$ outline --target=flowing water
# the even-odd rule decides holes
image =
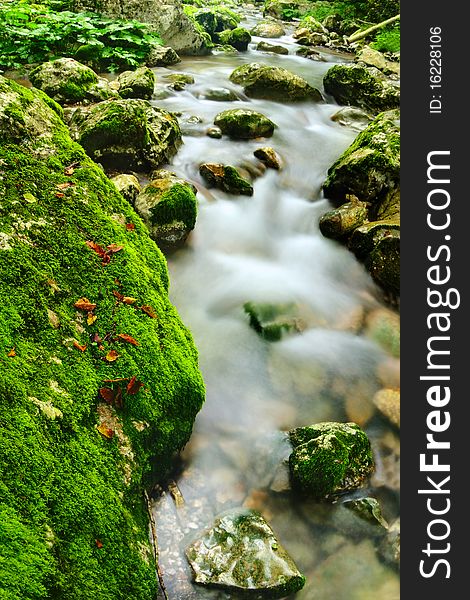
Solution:
[[[368,488],[355,494],[379,499],[385,518],[391,523],[399,514],[399,447],[397,433],[375,413],[372,398],[381,387],[399,386],[397,360],[380,347],[363,325],[373,315],[389,316],[393,311],[382,304],[381,295],[362,266],[346,248],[321,236],[317,220],[330,206],[320,193],[327,170],[358,134],[333,122],[330,117],[339,109],[333,102],[289,104],[244,98],[241,88],[229,82],[229,74],[239,65],[253,61],[282,66],[302,76],[320,90],[323,76],[333,62],[346,61],[345,57],[325,53],[321,62],[297,57],[291,36],[271,41],[289,47],[288,57],[256,52],[256,37],[247,53],[186,59],[170,69],[155,69],[159,83],[167,73],[181,72],[193,74],[195,83],[154,103],[180,114],[185,143],[169,168],[198,187],[199,211],[196,227],[184,249],[169,257],[172,301],[195,337],[208,396],[172,484],[154,502],[162,574],[169,600],[232,598],[236,596],[194,585],[183,551],[194,536],[213,523],[214,516],[231,507],[245,506],[261,511],[308,581],[303,590],[294,596],[300,600],[396,600],[399,596],[398,574],[380,558],[378,528],[364,522],[339,504],[318,504],[299,498],[289,489],[285,460],[290,452],[283,431],[325,420],[355,421],[362,425],[372,441],[377,468]],[[252,169],[260,164],[253,156],[253,150],[266,144],[275,148],[285,163],[282,171],[267,170],[254,180],[254,197],[232,196],[218,190],[207,189],[197,171],[201,162],[218,162]],[[238,106],[259,110],[279,125],[271,139],[244,141],[210,138],[204,134],[220,111]],[[304,330],[275,342],[266,342],[250,326],[242,305],[248,301],[294,303],[299,307]],[[232,89],[240,96],[237,102],[220,102],[204,99],[206,91],[216,88]]]

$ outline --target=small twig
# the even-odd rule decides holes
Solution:
[[[163,576],[159,564],[159,558],[158,541],[156,529],[156,525],[154,517],[152,511],[150,501],[148,494],[146,490],[144,490],[144,497],[146,502],[147,510],[151,527],[152,537],[152,543],[157,574],[158,579],[161,591],[165,600],[169,600],[164,582]]]

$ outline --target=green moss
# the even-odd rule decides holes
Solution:
[[[156,592],[155,573],[148,541],[147,517],[142,497],[142,483],[164,476],[173,455],[188,441],[194,417],[203,402],[204,389],[191,336],[167,298],[168,276],[166,262],[137,215],[78,144],[73,143],[62,120],[41,101],[43,96],[0,78],[1,101],[22,114],[22,120],[13,121],[0,109],[0,157],[2,162],[0,246],[0,462],[2,466],[0,548],[2,592],[11,600],[28,598],[149,600]],[[135,396],[124,393],[122,407],[112,408],[99,401],[98,388],[108,385],[103,380],[134,377],[145,384]],[[124,246],[104,267],[99,256],[84,244],[89,239],[105,247],[113,243]],[[95,324],[89,325],[73,304],[82,296],[97,304]],[[106,415],[116,433],[110,440],[96,430]],[[137,299],[135,306],[116,301],[114,291]],[[118,340],[117,333],[126,333],[138,340],[139,347]],[[151,305],[159,318],[151,318],[137,306]],[[120,354],[114,363],[103,359],[111,348]],[[56,409],[54,420],[41,407],[46,404]],[[73,175],[64,175],[65,167],[76,164]],[[73,346],[73,339],[87,348],[83,353]],[[103,350],[93,339],[96,333],[102,337]],[[124,222],[135,223],[135,230],[127,231]],[[73,185],[63,190],[56,186],[69,182]],[[111,215],[122,215],[122,223]],[[15,355],[7,356],[12,347]]]
[[[246,302],[243,307],[250,319],[250,326],[260,335],[268,341],[277,341],[281,339],[284,333],[299,330],[298,310],[296,305],[292,303],[282,304]]]
[[[230,45],[240,51],[244,51],[248,49],[248,45],[251,41],[251,36],[249,32],[245,29],[241,27],[238,27],[232,30],[228,30],[224,31],[219,34],[219,39],[220,43]]]
[[[236,139],[247,139],[261,137],[271,137],[277,125],[264,115],[255,111],[246,109],[229,109],[220,113],[215,117],[214,124],[220,128],[222,132]]]
[[[168,224],[174,221],[182,221],[186,227],[192,230],[195,226],[197,214],[197,200],[195,195],[191,188],[187,185],[176,183],[167,191],[163,193],[159,202],[151,210],[152,215],[151,219],[152,225],[163,224]]]
[[[354,423],[340,423],[328,422],[295,429],[289,433],[291,442],[294,449],[289,459],[290,469],[294,484],[302,491],[318,498],[327,498],[359,486],[371,472],[373,467],[373,462],[370,444],[366,434]]]

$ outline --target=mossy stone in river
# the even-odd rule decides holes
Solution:
[[[367,204],[356,200],[344,204],[338,208],[328,212],[323,215],[319,222],[320,231],[326,237],[336,239],[340,239],[348,235],[358,227],[364,223],[368,216]]]
[[[251,63],[241,66],[234,70],[230,76],[230,80],[234,83],[242,85],[247,96],[255,98],[274,100],[282,102],[293,102],[310,100],[317,101],[321,101],[322,97],[320,92],[309,84],[305,79],[283,68],[255,63]]]
[[[386,290],[398,295],[400,292],[400,232],[396,230],[391,234],[380,239],[372,251],[365,260],[365,265],[376,282]]]
[[[236,49],[240,51],[245,51],[248,49],[248,45],[251,41],[251,36],[249,32],[245,29],[241,27],[238,27],[232,30],[227,30],[220,33],[218,37],[221,44],[227,44],[232,46]]]
[[[252,196],[254,191],[251,183],[242,177],[237,169],[233,166],[216,163],[203,163],[199,169],[201,175],[210,187],[216,187],[228,193],[236,195],[243,195]]]
[[[164,170],[153,172],[151,182],[144,188],[135,201],[135,208],[149,228],[150,234],[162,250],[166,251],[175,250],[184,244],[190,232],[195,226],[197,214],[197,201],[194,187],[187,182],[177,177],[174,173]]]
[[[134,71],[126,71],[120,74],[117,79],[119,86],[119,93],[122,98],[132,98],[149,99],[152,97],[155,85],[155,75],[153,71],[147,67],[143,66]]]
[[[246,598],[267,599],[282,598],[301,590],[305,583],[305,579],[278,540],[271,528],[259,513],[251,510],[237,509],[229,512],[217,518],[212,527],[186,549],[186,555],[193,571],[196,583],[213,587],[221,588],[230,593],[239,594]]]
[[[270,52],[275,54],[284,55],[288,55],[289,53],[288,49],[284,46],[272,44],[266,41],[262,41],[257,44],[256,50],[261,51]]]
[[[289,463],[291,475],[294,485],[303,492],[320,499],[328,499],[360,486],[372,472],[374,466],[370,442],[367,436],[357,424],[351,423],[324,422],[307,427],[298,428],[289,432],[290,440],[293,447],[293,451],[289,458]]]
[[[79,108],[74,112],[70,124],[72,135],[85,149],[89,156],[106,168],[131,169],[138,170],[156,168],[173,157],[181,143],[181,131],[176,117],[165,110],[152,106],[148,101],[133,99],[121,99],[112,101],[105,101],[88,108]]]
[[[248,109],[229,109],[218,114],[214,120],[214,124],[220,128],[224,134],[236,139],[247,139],[272,136],[276,125],[267,117],[261,113]]]
[[[118,96],[117,92],[111,88],[106,80],[99,78],[93,70],[71,58],[61,58],[56,60],[43,63],[31,71],[29,77],[32,84],[58,102],[62,104],[70,104],[82,102],[97,102]]]
[[[390,84],[380,71],[357,65],[337,65],[330,68],[323,79],[324,88],[326,93],[331,95],[339,104],[356,106],[376,113],[400,107],[400,93],[398,88]]]
[[[379,211],[381,203],[399,186],[400,174],[400,114],[398,110],[383,112],[375,118],[366,129],[359,134],[351,145],[330,168],[323,189],[326,197],[339,205],[345,203],[348,195],[355,195],[359,200],[372,203],[375,211]]]
[[[281,37],[285,35],[285,30],[281,24],[274,21],[261,21],[254,26],[250,31],[252,35],[265,38],[277,38]]]
[[[266,303],[248,302],[244,304],[244,310],[250,318],[250,326],[262,337],[268,341],[279,341],[285,333],[301,330],[298,307],[293,303],[278,304],[272,303]]]
[[[115,600],[119,598],[147,600],[158,595],[143,492],[144,486],[166,476],[174,455],[188,442],[195,416],[203,403],[204,387],[192,338],[168,299],[169,278],[166,261],[136,213],[98,166],[72,140],[56,103],[39,91],[0,77],[0,160],[2,164],[0,234],[0,307],[2,360],[0,366],[0,462],[3,476],[0,485],[0,596],[9,600],[55,598]],[[86,244],[92,241],[104,248],[112,244],[119,249],[104,267],[102,258]],[[77,301],[86,298],[94,306],[94,320],[77,307]],[[139,346],[107,337],[108,332],[127,334],[136,340]],[[112,363],[103,359],[112,348],[119,356]],[[159,318],[152,318],[139,307],[150,306]],[[128,390],[126,385],[133,379],[145,386]],[[126,296],[135,298],[135,305],[118,300]],[[104,402],[103,396],[116,399],[113,406]]]

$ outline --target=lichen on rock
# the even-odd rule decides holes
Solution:
[[[127,71],[120,73],[117,79],[119,93],[122,98],[135,98],[148,100],[152,97],[155,85],[155,75],[153,71],[147,67],[141,67],[133,71]]]

